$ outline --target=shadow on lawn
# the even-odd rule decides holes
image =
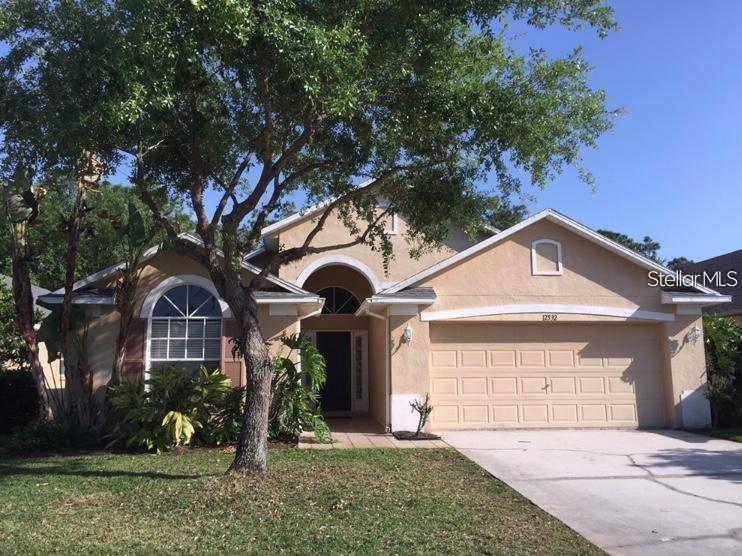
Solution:
[[[146,471],[138,471],[94,469],[71,462],[67,464],[57,465],[46,465],[36,466],[24,465],[19,461],[11,464],[0,463],[0,481],[13,476],[67,476],[76,477],[109,478],[131,477],[135,478],[179,480],[198,479],[204,477],[208,474],[180,474]]]

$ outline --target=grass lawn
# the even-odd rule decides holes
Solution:
[[[731,428],[727,429],[710,429],[706,431],[708,435],[732,441],[738,442],[742,442],[742,428]]]
[[[234,552],[347,554],[354,553],[489,553],[588,554],[601,553],[596,547],[452,450],[271,450],[269,475],[264,478],[226,476],[224,472],[233,456],[216,450],[201,449],[163,455],[102,454],[79,456],[56,456],[34,459],[5,459],[0,462],[0,553],[169,552],[208,553]]]

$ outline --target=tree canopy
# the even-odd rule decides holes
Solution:
[[[152,217],[132,188],[103,183],[96,194],[91,196],[85,222],[84,237],[80,244],[76,274],[78,279],[125,260],[123,238],[114,224],[125,215],[130,201],[142,206],[145,217],[151,221]],[[65,257],[68,246],[64,230],[74,202],[74,189],[64,181],[60,181],[53,187],[49,188],[40,206],[39,215],[29,228],[29,241],[32,253],[30,264],[32,283],[51,290],[59,288],[64,280],[65,268]],[[1,226],[0,231],[0,273],[10,275],[12,243],[9,226]],[[183,231],[193,228],[187,214],[175,206],[170,213]],[[166,238],[163,232],[152,239],[153,245]]]
[[[406,214],[411,249],[444,241],[452,220],[473,231],[480,227],[492,194],[517,194],[523,177],[540,188],[567,165],[577,166],[583,179],[591,179],[580,165],[580,153],[611,127],[614,113],[605,107],[605,93],[588,85],[590,68],[578,48],[561,59],[535,48],[524,55],[515,51],[504,22],[516,19],[534,27],[590,25],[601,37],[615,27],[612,10],[599,0],[281,0],[270,1],[72,0],[61,2],[0,0],[0,39],[10,46],[0,59],[0,130],[5,134],[0,171],[15,172],[20,164],[38,177],[72,169],[82,181],[84,159],[109,170],[125,162],[131,169],[131,180],[155,219],[178,247],[176,228],[163,209],[172,198],[185,198],[193,211],[203,250],[181,249],[205,265],[217,290],[229,306],[240,330],[234,348],[244,356],[248,372],[245,417],[233,469],[265,471],[271,364],[258,319],[255,293],[269,272],[305,256],[362,243],[391,257],[391,247],[383,221],[393,210]],[[299,197],[308,203],[327,202],[304,242],[267,255],[263,269],[246,284],[240,280],[239,261],[258,246],[265,223]],[[353,239],[330,245],[313,242],[331,214],[340,214]],[[484,179],[494,184],[490,192],[479,190]],[[215,195],[214,207],[207,206],[207,196]]]

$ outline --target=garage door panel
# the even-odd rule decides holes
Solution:
[[[566,367],[571,368],[575,366],[574,359],[574,352],[571,350],[549,350],[548,360],[550,367],[560,367],[562,368]]]
[[[497,350],[493,351],[490,351],[490,367],[500,367],[511,368],[516,367],[516,359],[517,355],[515,350]]]
[[[432,425],[437,428],[643,426],[661,426],[665,424],[664,392],[657,329],[655,325],[471,325],[437,324],[431,326],[431,361]]]
[[[461,367],[487,367],[487,355],[485,350],[462,350],[460,353]]]
[[[487,395],[487,377],[470,377],[468,378],[461,378],[461,395],[465,396],[470,395]]]

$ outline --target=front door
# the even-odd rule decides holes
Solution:
[[[323,411],[332,412],[351,412],[351,332],[345,331],[317,331],[316,336],[316,346],[325,359],[327,368],[327,379],[321,397],[321,406]]]

